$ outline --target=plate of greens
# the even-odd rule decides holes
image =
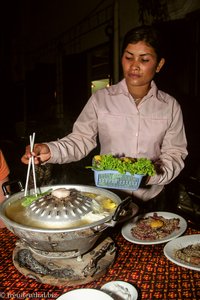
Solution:
[[[95,185],[99,187],[106,188],[132,190],[137,190],[140,186],[143,176],[152,176],[156,174],[155,168],[153,162],[146,158],[140,158],[120,157],[114,156],[111,154],[106,154],[102,155],[98,155],[94,156],[92,166],[86,168],[91,168],[94,172]]]

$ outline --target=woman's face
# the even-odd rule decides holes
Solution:
[[[122,66],[125,79],[128,87],[149,87],[150,83],[154,76],[156,72],[159,72],[164,63],[164,59],[161,59],[159,63],[157,60],[157,56],[153,48],[142,41],[135,44],[128,44],[123,54],[122,59]]]

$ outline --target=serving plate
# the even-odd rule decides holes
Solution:
[[[164,255],[171,261],[177,265],[193,270],[198,271],[200,271],[200,266],[195,265],[190,263],[185,262],[175,257],[175,251],[192,244],[200,243],[200,234],[194,234],[192,235],[186,235],[178,238],[174,240],[168,242],[165,246],[163,250],[164,251]]]
[[[178,215],[173,213],[167,212],[157,211],[159,212],[152,212],[137,216],[127,222],[122,228],[121,232],[123,237],[130,242],[137,244],[141,244],[148,245],[165,243],[173,239],[178,237],[184,233],[187,228],[187,224],[186,220],[182,217]],[[180,219],[179,228],[180,229],[176,230],[167,236],[163,238],[155,240],[143,240],[133,237],[131,230],[136,225],[140,218],[146,217],[153,216],[154,213],[157,213],[158,216],[161,216],[167,219],[175,218],[179,218]]]
[[[80,299],[87,300],[113,300],[113,298],[109,295],[103,291],[92,288],[83,288],[79,289],[75,289],[65,293],[56,299],[59,300],[82,300]]]

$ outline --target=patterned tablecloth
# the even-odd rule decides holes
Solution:
[[[32,279],[26,277],[17,270],[13,264],[12,259],[12,254],[15,247],[16,237],[6,228],[0,229],[0,299],[31,299],[52,300],[57,298],[62,294],[70,290],[77,288],[90,287],[98,289],[107,282],[114,280],[121,280],[129,282],[137,288],[139,295],[139,299],[163,299],[182,299],[195,300],[200,299],[200,272],[195,271],[181,267],[173,263],[166,258],[163,252],[163,248],[165,244],[147,245],[142,245],[134,244],[125,240],[121,234],[120,227],[117,227],[109,231],[109,236],[111,236],[115,243],[117,248],[117,255],[114,263],[109,269],[106,274],[99,279],[90,283],[73,287],[57,286],[53,286],[46,284],[42,284]],[[188,228],[185,234],[196,234],[200,232],[192,228]]]

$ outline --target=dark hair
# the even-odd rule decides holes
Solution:
[[[132,29],[125,34],[124,39],[122,45],[122,56],[128,44],[134,44],[140,41],[143,41],[153,48],[157,55],[157,58],[159,62],[162,57],[164,57],[164,43],[163,43],[161,34],[155,26],[145,25],[143,25]]]

